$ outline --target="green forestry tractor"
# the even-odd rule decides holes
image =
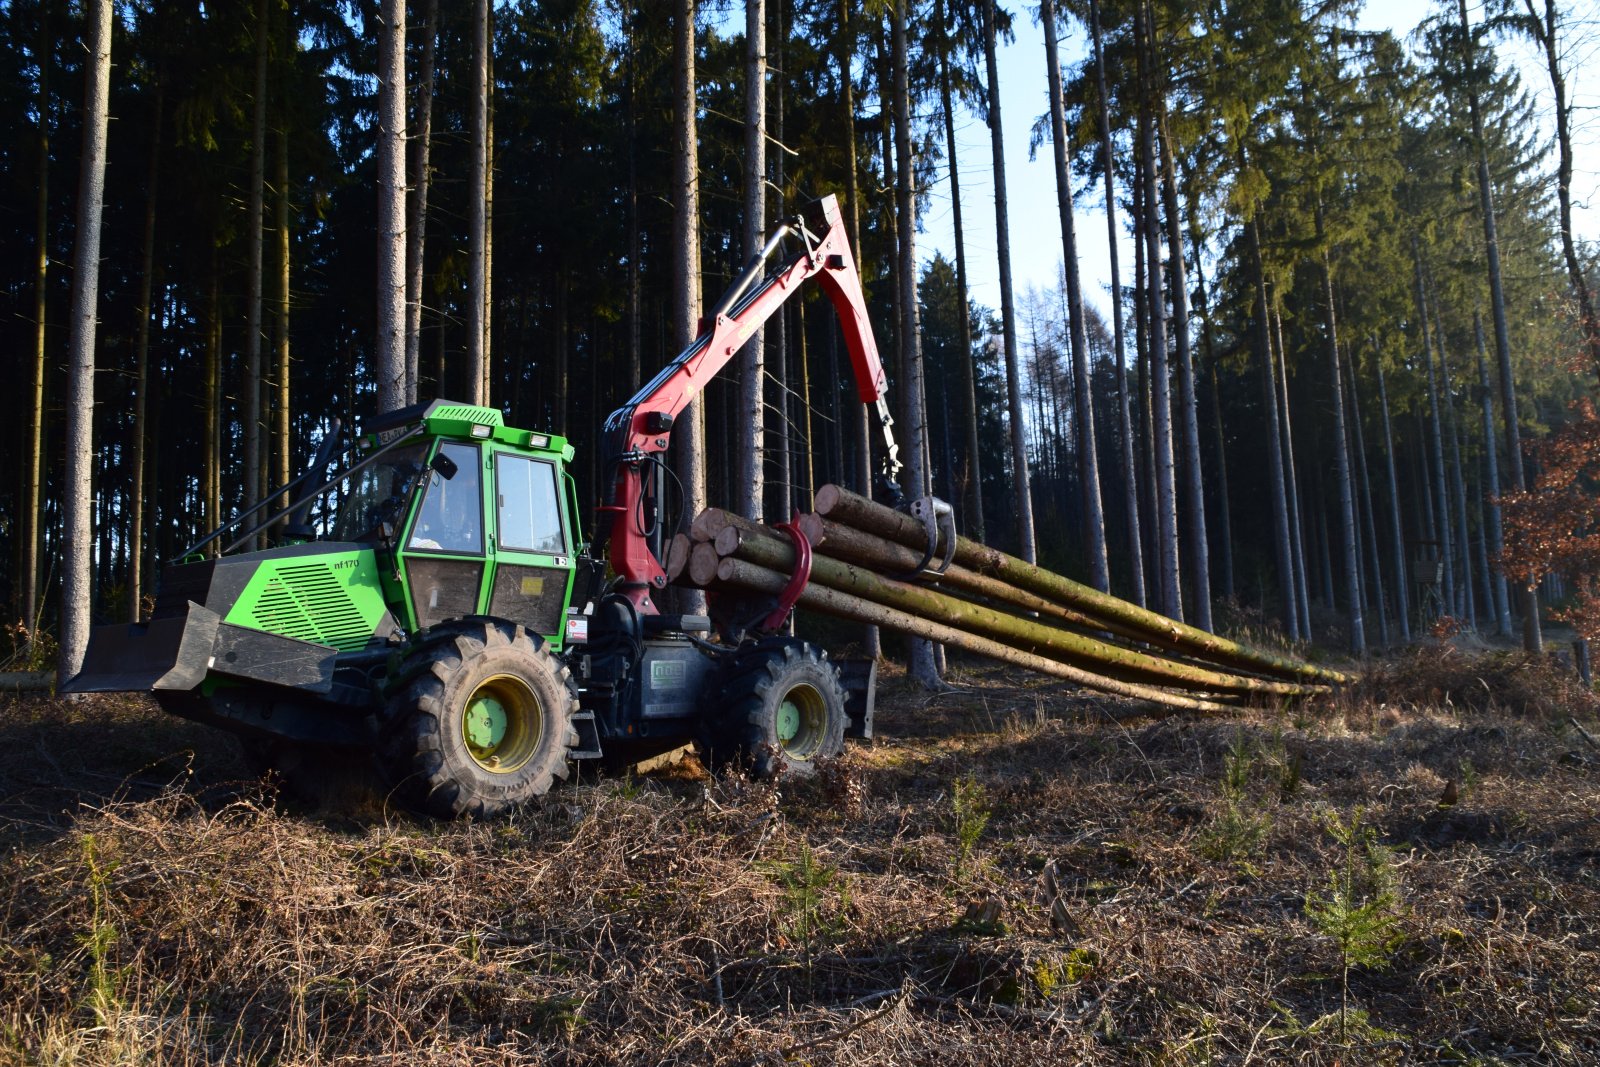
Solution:
[[[799,590],[760,612],[761,624],[662,612],[655,601],[666,589],[666,453],[675,419],[772,313],[808,280],[818,280],[839,315],[862,401],[874,406],[885,444],[882,478],[889,485],[898,465],[884,391],[886,384],[836,202],[829,196],[779,227],[703,322],[700,337],[605,422],[607,489],[592,543],[585,543],[567,439],[506,426],[498,410],[440,400],[378,415],[339,459],[335,427],[305,473],[191,548],[164,569],[150,620],[95,629],[83,668],[64,692],[146,691],[171,713],[227,729],[268,763],[289,768],[312,752],[371,759],[394,797],[414,810],[442,817],[488,817],[545,792],[580,759],[634,761],[696,741],[713,761],[745,757],[759,774],[807,771],[841,750],[845,735],[871,736],[873,671],[842,670],[817,647],[777,632]],[[792,238],[801,246],[768,273],[767,261]]]

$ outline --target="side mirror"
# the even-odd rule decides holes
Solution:
[[[444,453],[440,452],[434,456],[430,463],[430,468],[447,481],[452,479],[458,471],[458,465]]]

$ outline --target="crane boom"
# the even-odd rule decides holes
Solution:
[[[885,449],[879,477],[892,486],[900,466],[886,394],[887,382],[869,320],[859,274],[844,229],[836,197],[828,195],[779,225],[701,322],[698,337],[621,408],[610,414],[605,424],[605,437],[615,473],[596,533],[603,544],[609,537],[609,561],[621,580],[619,589],[644,614],[658,613],[650,594],[665,587],[667,579],[660,557],[660,521],[647,518],[646,499],[667,450],[676,418],[732,359],[746,340],[809,280],[815,279],[827,294],[840,321],[861,401],[873,406]],[[803,246],[768,275],[765,265],[785,241],[797,237]]]

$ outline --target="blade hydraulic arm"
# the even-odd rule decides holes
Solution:
[[[615,473],[596,533],[601,542],[609,535],[609,560],[621,579],[621,589],[643,613],[656,613],[650,594],[665,587],[668,578],[651,543],[658,523],[647,519],[646,490],[669,445],[676,418],[730,362],[747,339],[809,280],[816,279],[828,296],[840,320],[860,398],[875,411],[884,451],[879,478],[892,486],[901,467],[886,396],[887,382],[870,324],[860,280],[835,196],[829,196],[808,206],[803,213],[780,224],[706,316],[695,341],[606,421],[605,435]],[[765,265],[785,241],[797,237],[804,247],[768,274]]]

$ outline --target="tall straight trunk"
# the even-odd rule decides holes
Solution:
[[[275,318],[275,364],[274,381],[276,389],[275,408],[275,482],[280,486],[288,484],[293,457],[290,346],[289,330],[291,309],[290,254],[289,140],[286,127],[280,125],[276,138],[276,167],[275,174],[276,198],[275,215],[277,302]]]
[[[482,287],[481,291],[482,357],[481,403],[487,407],[495,404],[490,390],[493,383],[493,288],[494,182],[495,155],[494,130],[493,8],[492,3],[489,8],[486,28],[485,83],[486,89],[485,108],[483,189]]]
[[[131,488],[128,545],[129,568],[127,580],[128,600],[127,621],[136,623],[140,620],[143,571],[145,508],[145,482],[149,377],[148,368],[154,265],[154,250],[159,169],[159,148],[162,138],[164,107],[164,88],[158,78],[152,105],[152,131],[146,177],[146,198],[142,232],[142,246],[136,333],[132,455],[129,479]]]
[[[1197,399],[1190,334],[1187,274],[1183,253],[1182,224],[1178,209],[1177,180],[1164,100],[1160,112],[1160,136],[1170,271],[1170,287],[1178,363],[1179,391],[1179,420],[1184,458],[1184,495],[1188,557],[1196,625],[1203,630],[1213,630],[1211,602],[1210,566]]]
[[[627,347],[622,397],[641,380],[642,308],[641,276],[638,262],[641,252],[641,228],[638,203],[639,195],[639,181],[637,155],[638,93],[636,60],[638,13],[628,15],[628,28],[626,62],[627,132],[627,160],[628,170],[626,200],[628,240],[627,281]]]
[[[1460,40],[1464,64],[1470,85],[1468,97],[1474,140],[1477,151],[1477,172],[1499,372],[1511,489],[1520,492],[1526,488],[1520,444],[1518,417],[1499,249],[1495,203],[1479,96],[1474,82],[1476,64],[1475,49],[1465,0],[1457,0],[1462,32]],[[1542,652],[1543,644],[1536,587],[1518,586],[1517,599],[1523,618],[1523,646],[1527,652]]]
[[[220,296],[220,254],[213,239],[209,290],[207,298],[206,335],[202,375],[203,387],[205,391],[203,429],[205,451],[203,481],[204,490],[201,529],[207,531],[221,524],[220,490],[222,401],[221,377],[222,339]],[[219,544],[214,541],[207,554],[214,555]]]
[[[962,209],[949,60],[949,54],[953,46],[943,0],[935,0],[935,18],[940,31],[939,78],[953,216],[957,282],[959,295],[958,324],[961,403],[961,415],[965,449],[964,477],[969,489],[967,506],[961,525],[973,539],[981,543],[986,539],[982,500],[982,465],[978,432],[976,393]],[[953,468],[949,476],[956,477]]]
[[[1477,617],[1474,572],[1470,551],[1472,537],[1468,519],[1468,504],[1461,446],[1461,430],[1457,417],[1444,340],[1445,334],[1439,316],[1436,293],[1433,300],[1434,335],[1438,342],[1438,364],[1445,419],[1445,429],[1450,452],[1450,470],[1456,541],[1460,546],[1461,567],[1458,573],[1457,603],[1462,615],[1474,629],[1477,624]]]
[[[63,682],[80,672],[88,642],[91,610],[91,473],[94,460],[93,437],[95,348],[102,210],[105,180],[112,35],[112,0],[96,0],[85,5],[87,62],[80,182],[73,268],[71,319],[67,357],[68,387],[65,449],[66,467],[62,496],[63,530],[58,682]]]
[[[470,134],[470,160],[468,184],[468,224],[469,228],[468,285],[465,314],[466,342],[466,374],[470,403],[484,404],[488,399],[484,385],[488,372],[484,341],[486,324],[487,232],[488,130],[489,87],[488,72],[490,0],[474,0],[471,29]],[[565,413],[557,411],[556,418],[563,418]]]
[[[695,74],[695,0],[677,0],[674,9],[673,56],[674,141],[672,155],[673,243],[671,264],[672,274],[670,299],[671,345],[674,354],[686,350],[696,337],[701,311],[696,81]],[[684,493],[683,507],[685,515],[697,515],[706,505],[705,423],[703,395],[685,407],[678,421],[676,469]],[[699,591],[681,590],[678,606],[687,613],[704,614],[705,598]]]
[[[431,180],[431,152],[432,112],[439,10],[439,0],[427,0],[424,17],[422,54],[419,65],[416,90],[416,131],[413,139],[411,168],[413,187],[409,203],[407,261],[406,373],[408,404],[419,400],[419,371],[427,212]]]
[[[1412,243],[1415,266],[1415,296],[1417,315],[1421,328],[1429,403],[1429,443],[1432,466],[1431,478],[1435,491],[1431,501],[1443,565],[1442,597],[1445,613],[1454,616],[1459,613],[1455,595],[1455,539],[1451,526],[1448,480],[1444,458],[1442,410],[1436,375],[1433,342],[1425,300],[1422,266],[1418,242],[1414,235]]]
[[[1170,375],[1168,357],[1167,316],[1161,259],[1161,243],[1154,123],[1147,104],[1140,109],[1141,165],[1144,188],[1144,211],[1140,224],[1146,246],[1147,298],[1149,321],[1150,387],[1154,439],[1159,608],[1162,614],[1183,621],[1180,578],[1174,449],[1171,420]],[[1148,40],[1140,56],[1147,56]]]
[[[241,420],[244,426],[244,482],[243,503],[247,506],[258,498],[263,469],[261,416],[262,338],[264,261],[263,250],[268,40],[268,0],[257,0],[254,14],[255,60],[250,163],[250,188],[247,196],[246,243],[247,295],[244,380]]]
[[[406,254],[405,207],[405,18],[405,0],[382,0],[378,39],[379,66],[377,156],[378,187],[377,240],[377,337],[375,366],[378,410],[384,411],[402,407],[407,397],[405,352]]]
[[[1134,151],[1134,177],[1131,183],[1132,194],[1131,215],[1135,252],[1133,299],[1134,308],[1136,369],[1135,395],[1139,414],[1137,434],[1142,463],[1139,504],[1142,516],[1142,529],[1151,532],[1144,540],[1143,570],[1151,577],[1147,585],[1158,586],[1159,552],[1155,501],[1156,481],[1149,367],[1149,329],[1146,245],[1138,228],[1144,216],[1144,184],[1138,158],[1140,145],[1136,137]],[[1159,588],[1147,588],[1147,599],[1159,599]]]
[[[1580,317],[1580,325],[1593,367],[1600,374],[1600,324],[1584,267],[1577,251],[1573,232],[1571,187],[1573,170],[1572,122],[1565,73],[1560,62],[1559,15],[1556,0],[1543,0],[1543,14],[1535,7],[1535,0],[1523,0],[1528,16],[1526,25],[1544,55],[1553,93],[1553,116],[1558,149],[1557,185],[1559,220],[1564,258]]]
[[[1273,334],[1277,351],[1277,371],[1279,419],[1283,436],[1282,444],[1290,526],[1293,575],[1296,586],[1296,602],[1299,614],[1298,629],[1307,641],[1312,639],[1310,612],[1309,577],[1305,514],[1298,488],[1298,476],[1288,382],[1287,355],[1284,343],[1280,311],[1273,305]]]
[[[793,310],[784,306],[771,320],[772,379],[775,385],[776,402],[773,406],[777,421],[772,430],[779,486],[774,502],[779,516],[789,517],[793,508],[795,479],[793,471],[792,437],[794,424],[791,412],[792,394],[789,382],[788,355],[788,322]],[[782,76],[773,78],[772,92],[768,99],[771,114],[767,120],[778,144],[784,144]],[[773,24],[767,35],[776,43],[776,70],[780,76],[784,65],[782,49],[785,31],[783,26],[784,0],[776,0],[767,8]],[[786,212],[784,200],[784,152],[774,153],[771,170],[775,198],[773,216],[782,218]]]
[[[841,86],[841,101],[846,144],[845,189],[848,202],[845,215],[848,236],[860,270],[865,274],[866,266],[860,236],[860,201],[853,75],[853,51],[854,35],[851,24],[850,0],[838,0],[839,27],[837,61]],[[858,491],[869,498],[874,492],[871,453],[869,413],[865,404],[852,400],[846,402],[856,461],[853,475]],[[866,625],[862,632],[863,653],[875,661],[881,656],[881,638],[877,625]]]
[[[1083,539],[1088,558],[1090,583],[1101,592],[1109,592],[1109,576],[1090,370],[1075,222],[1055,9],[1053,0],[1042,0],[1040,16],[1044,26],[1057,197],[1064,255],[1065,288],[1068,305],[1068,324],[1077,446],[1076,450]]]
[[[907,473],[913,497],[930,494],[932,488],[927,456],[927,425],[915,248],[916,216],[915,166],[912,156],[911,118],[906,26],[908,0],[895,0],[891,15],[891,44],[893,72],[893,110],[897,167],[896,194],[899,237],[899,301],[904,400],[903,408],[907,435]],[[913,681],[926,688],[937,688],[940,684],[932,643],[913,639],[908,673]]]
[[[1339,545],[1345,581],[1344,593],[1347,601],[1351,653],[1365,656],[1367,649],[1360,583],[1360,568],[1358,550],[1358,528],[1344,397],[1342,362],[1339,349],[1335,297],[1329,253],[1325,245],[1321,259],[1324,307],[1324,321],[1335,428],[1335,471],[1339,500]],[[1321,237],[1323,228],[1322,208],[1319,202],[1317,209],[1317,228]]]
[[[1097,109],[1104,183],[1113,314],[1113,331],[1121,456],[1121,471],[1125,504],[1133,600],[1143,607],[1146,601],[1141,526],[1139,519],[1137,481],[1126,365],[1126,346],[1119,259],[1119,234],[1116,217],[1115,160],[1111,131],[1108,90],[1098,0],[1090,0],[1091,27],[1097,85]]]
[[[1270,310],[1261,251],[1258,222],[1252,217],[1244,223],[1247,257],[1246,266],[1254,283],[1256,348],[1263,393],[1263,410],[1267,413],[1268,463],[1268,479],[1272,496],[1273,540],[1282,602],[1280,614],[1290,641],[1298,641],[1300,636],[1297,588],[1290,539],[1290,526],[1277,395],[1275,364],[1271,339]],[[1245,162],[1241,150],[1239,163]]]
[[[31,648],[39,615],[39,577],[42,501],[41,484],[47,366],[47,290],[49,259],[48,203],[50,99],[49,76],[53,58],[50,2],[41,3],[39,33],[34,55],[39,68],[36,140],[38,167],[35,203],[34,288],[34,327],[28,455],[26,465],[22,544],[19,560],[21,586],[20,613],[28,631]]]
[[[1037,563],[1037,546],[1022,407],[1011,263],[1007,196],[995,21],[995,0],[984,0],[984,38],[987,90],[987,117],[991,138],[995,191],[996,231],[1010,435],[1017,517],[1019,554],[1026,562]]]
[[[1184,179],[1188,194],[1188,230],[1195,268],[1195,293],[1201,325],[1203,349],[1210,376],[1212,421],[1217,479],[1216,498],[1220,523],[1218,540],[1221,550],[1222,596],[1231,600],[1234,596],[1234,573],[1227,463],[1221,399],[1217,371],[1218,358],[1215,349],[1213,326],[1208,303],[1197,187],[1191,167],[1184,167]]]
[[[1500,487],[1498,453],[1494,428],[1494,403],[1487,362],[1481,313],[1474,310],[1474,328],[1479,382],[1482,405],[1481,409],[1484,446],[1484,524],[1487,528],[1487,554],[1491,562],[1489,576],[1492,601],[1498,635],[1509,638],[1513,632],[1506,578],[1498,563],[1504,547],[1502,517],[1499,505]]]
[[[1409,643],[1411,636],[1409,616],[1409,572],[1406,558],[1397,475],[1394,457],[1395,439],[1388,400],[1381,351],[1374,340],[1374,366],[1378,386],[1383,430],[1382,436],[1390,503],[1391,531],[1394,567],[1397,578],[1395,583],[1396,609],[1399,630],[1402,641]]]
[[[1376,530],[1376,522],[1360,404],[1358,383],[1360,366],[1352,355],[1349,380],[1350,424],[1352,429],[1361,503],[1361,509],[1369,550],[1367,558],[1368,576],[1370,583],[1381,645],[1387,648],[1391,643],[1387,614],[1384,609],[1384,585],[1381,549]]]
[[[746,65],[743,253],[748,258],[758,253],[766,233],[766,33],[766,0],[745,0]],[[738,513],[757,522],[763,518],[765,389],[764,329],[753,330],[738,356],[740,407],[735,419],[737,432],[733,506]]]

